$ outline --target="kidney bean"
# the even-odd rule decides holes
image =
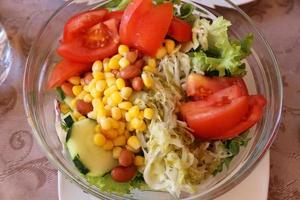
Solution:
[[[124,79],[130,79],[140,75],[142,71],[140,71],[142,70],[134,65],[129,65],[129,66],[121,70],[118,75],[120,75],[118,76]]]
[[[65,82],[61,85],[61,88],[65,95],[66,94],[67,96],[74,97],[74,95],[72,89],[73,85],[71,83]]]
[[[138,56],[138,52],[135,50],[136,51],[131,51],[127,53],[126,53],[125,57],[130,63],[134,63],[136,60]]]
[[[137,91],[141,91],[144,85],[142,80],[140,76],[138,76],[132,79],[132,83],[131,84],[133,89]]]
[[[79,113],[85,116],[86,115],[93,110],[93,107],[91,103],[84,102],[83,100],[77,100],[76,103],[76,107]]]
[[[117,167],[116,167],[111,171],[111,175],[113,179],[114,180],[118,182],[127,182],[134,178],[134,177],[136,174],[136,167],[134,166],[127,167],[119,166]]]
[[[133,164],[134,160],[134,154],[128,150],[127,149],[123,149],[120,154],[119,159],[119,164],[122,166],[127,167]]]

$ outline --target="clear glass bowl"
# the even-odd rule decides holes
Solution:
[[[219,6],[214,6],[209,0],[188,0],[209,17],[223,16],[232,22],[230,34],[233,37],[239,38],[244,36],[248,33],[253,33],[255,38],[251,56],[247,58],[249,72],[246,80],[251,93],[258,93],[264,95],[268,102],[265,110],[264,117],[256,126],[251,129],[252,140],[234,160],[231,164],[229,168],[199,187],[198,193],[192,195],[184,194],[180,198],[187,199],[212,199],[224,193],[232,188],[244,179],[254,168],[269,148],[275,138],[276,132],[280,118],[282,106],[282,82],[277,62],[271,49],[267,42],[251,20],[243,11],[229,1],[217,0]],[[57,62],[59,58],[56,53],[56,49],[63,31],[63,27],[68,18],[79,12],[97,8],[102,4],[109,1],[97,0],[89,1],[80,0],[76,1],[70,1],[58,9],[46,23],[35,40],[28,56],[24,78],[23,93],[24,91],[24,102],[27,116],[36,138],[39,143],[44,150],[48,158],[58,169],[62,174],[75,183],[88,193],[102,199],[173,199],[167,192],[138,192],[130,196],[120,196],[99,191],[96,187],[90,186],[75,168],[68,158],[63,155],[63,148],[56,133],[54,123],[55,121],[54,104],[55,93],[46,89],[46,83],[53,67],[53,63]]]

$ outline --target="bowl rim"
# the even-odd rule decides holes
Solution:
[[[263,34],[256,26],[252,19],[241,9],[230,0],[223,0],[231,6],[241,14],[243,18],[247,21],[253,30],[258,36],[266,49],[268,54],[272,61],[272,65],[274,68],[276,75],[278,87],[278,94],[277,94],[279,102],[278,101],[279,109],[277,113],[274,118],[275,119],[274,126],[270,131],[271,135],[266,144],[263,151],[259,154],[256,160],[239,176],[234,178],[233,182],[229,184],[227,180],[221,187],[218,187],[213,190],[206,193],[202,196],[201,193],[196,194],[186,199],[193,199],[201,197],[212,199],[217,197],[232,189],[246,178],[254,169],[263,157],[270,147],[274,141],[278,133],[279,124],[281,120],[282,109],[283,103],[283,87],[281,75],[279,67],[278,62],[272,49],[269,43],[265,38]],[[46,21],[41,27],[39,31],[32,44],[26,60],[24,73],[23,78],[23,85],[22,89],[25,112],[28,122],[38,143],[45,153],[47,157],[51,162],[67,179],[72,181],[76,183],[80,188],[96,197],[100,197],[104,199],[110,199],[104,195],[106,194],[100,192],[93,188],[78,180],[61,165],[50,152],[50,150],[47,146],[45,142],[39,136],[39,132],[36,127],[33,121],[33,116],[29,104],[26,86],[27,77],[28,71],[30,67],[29,64],[31,55],[34,53],[39,39],[47,26],[55,16],[63,10],[63,9],[76,0],[69,0],[64,3],[57,9],[53,13]],[[111,195],[117,199],[121,198],[112,194]]]

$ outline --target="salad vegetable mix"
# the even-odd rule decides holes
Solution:
[[[74,164],[90,184],[98,186],[101,191],[121,193],[129,193],[134,188],[167,191],[178,198],[181,192],[194,193],[196,186],[225,169],[232,159],[249,140],[248,130],[261,119],[266,101],[263,96],[249,94],[243,78],[246,74],[244,59],[250,54],[253,37],[251,33],[241,40],[235,40],[229,37],[228,32],[231,23],[222,17],[212,20],[202,17],[200,12],[195,10],[194,5],[178,1],[148,0],[113,0],[100,8],[80,13],[70,18],[65,25],[62,39],[56,52],[63,58],[54,67],[48,83],[48,89],[56,89],[59,98],[56,102],[57,121],[56,126],[59,138],[66,148]]]

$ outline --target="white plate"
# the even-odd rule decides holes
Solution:
[[[268,194],[269,179],[270,161],[270,155],[268,151],[267,153],[261,161],[249,176],[237,186],[217,199],[215,200],[241,200],[239,199],[248,200],[267,200]],[[74,184],[69,181],[58,172],[58,190],[59,200],[91,200],[90,196],[85,193],[78,187]]]

